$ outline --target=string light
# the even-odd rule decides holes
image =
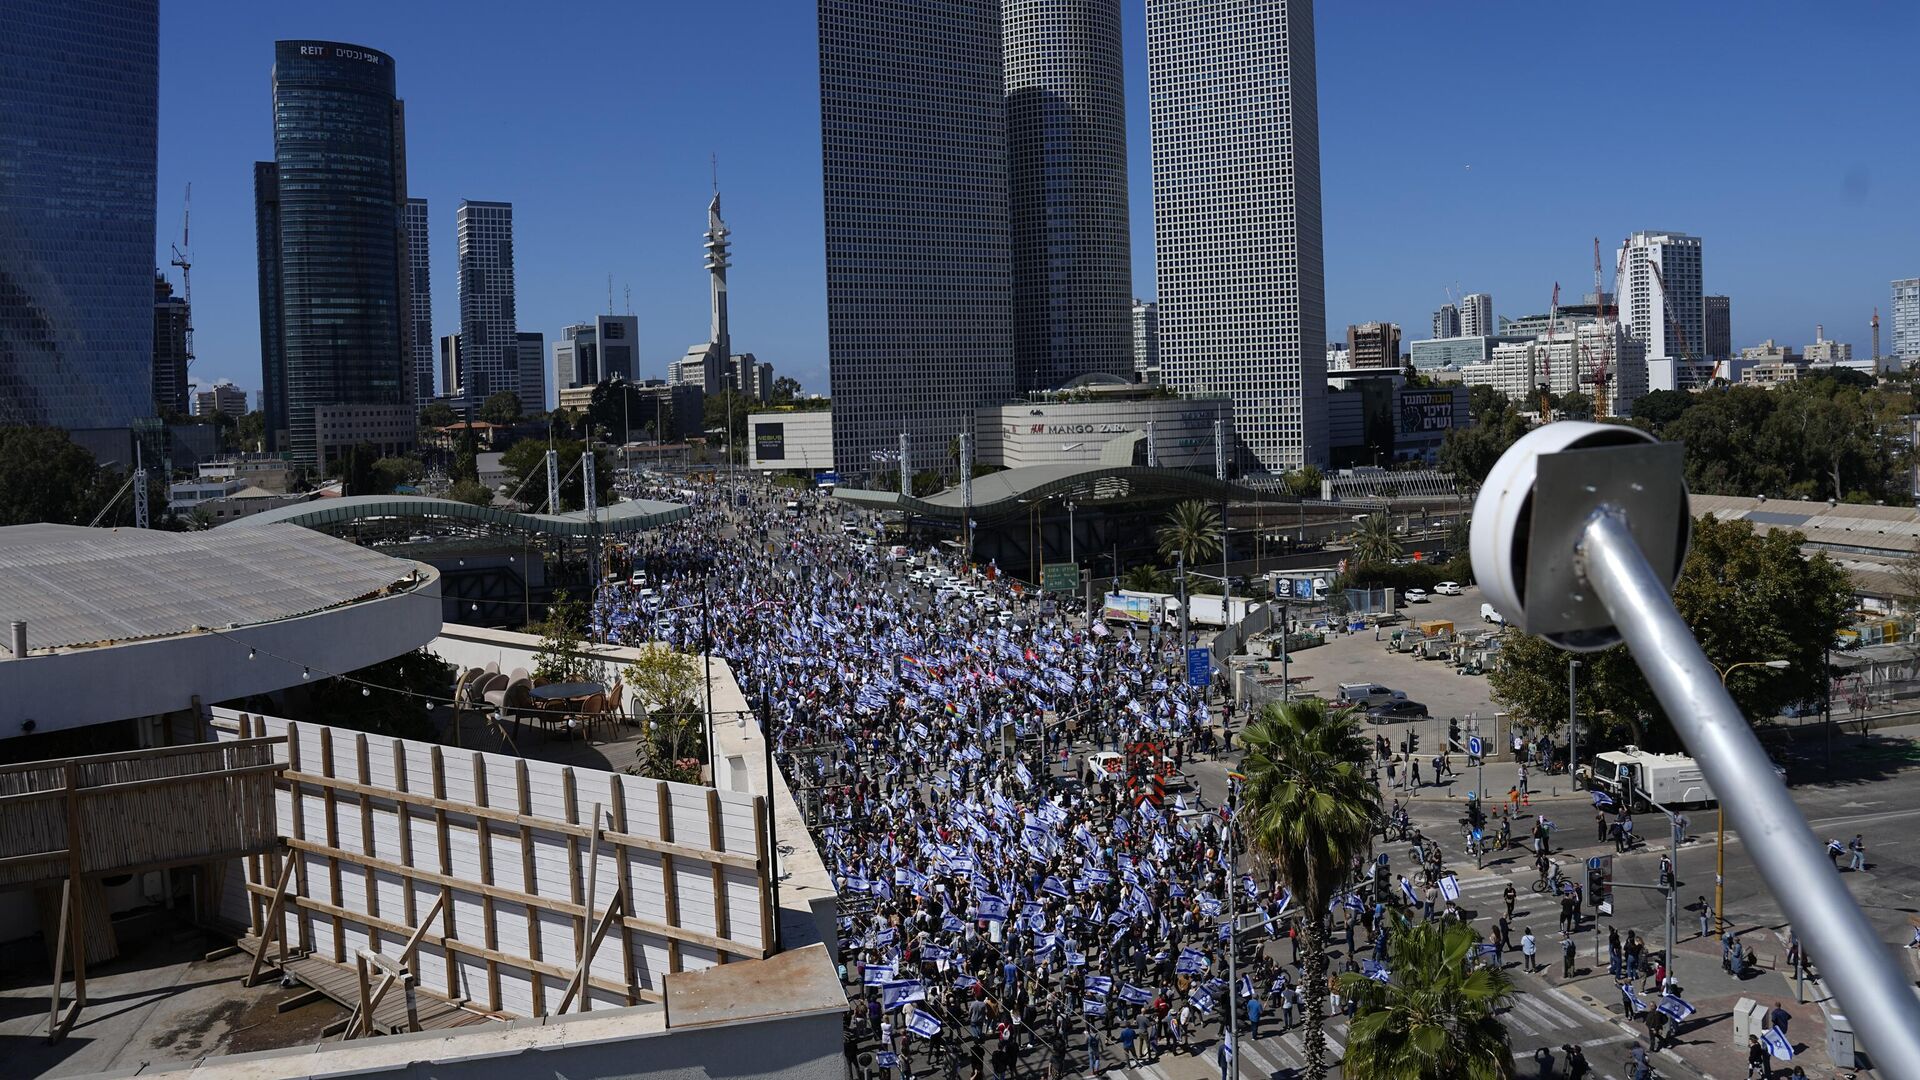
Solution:
[[[252,660],[255,659],[256,651],[254,648],[249,647],[248,652],[248,660]]]
[[[306,680],[310,678],[310,669],[303,666],[302,679]]]

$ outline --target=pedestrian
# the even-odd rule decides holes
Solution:
[[[1784,1008],[1780,1002],[1776,1001],[1768,1015],[1769,1026],[1779,1029],[1783,1035],[1787,1033],[1792,1017]]]
[[[1562,1047],[1566,1065],[1565,1072],[1567,1080],[1583,1080],[1590,1070],[1590,1066],[1580,1045],[1576,1044],[1568,1044]]]
[[[1512,919],[1517,898],[1517,890],[1510,880],[1505,886],[1502,893],[1507,919]]]
[[[1410,786],[1416,788],[1423,786],[1423,783],[1418,759],[1409,757],[1408,765],[1410,778],[1409,781]]]
[[[1137,1034],[1132,1022],[1127,1021],[1118,1035],[1122,1046],[1125,1060],[1127,1067],[1133,1067],[1137,1061],[1135,1049]]]
[[[1647,1010],[1644,1019],[1648,1034],[1648,1048],[1650,1052],[1658,1052],[1661,1044],[1661,1038],[1665,1025],[1665,1014],[1656,1008]]]
[[[1594,815],[1596,826],[1596,842],[1604,842],[1608,837],[1608,827],[1605,812],[1596,808]]]
[[[1262,1005],[1258,996],[1248,997],[1245,1006],[1250,1037],[1254,1039],[1259,1039],[1259,1026],[1262,1013]]]
[[[1750,1035],[1747,1056],[1748,1063],[1747,1080],[1754,1080],[1758,1077],[1762,1080],[1771,1080],[1771,1070],[1769,1057],[1766,1049],[1760,1042],[1757,1036]]]
[[[1089,1024],[1086,1035],[1085,1046],[1088,1058],[1088,1072],[1092,1075],[1098,1075],[1102,1070],[1100,1055],[1102,1040],[1097,1026]]]
[[[1621,975],[1623,964],[1623,955],[1621,941],[1616,927],[1609,926],[1608,938],[1609,972],[1611,978],[1618,982]]]
[[[1530,805],[1529,794],[1529,777],[1528,766],[1523,763],[1518,768],[1518,777],[1516,786],[1521,796],[1523,805]]]
[[[1524,970],[1528,973],[1534,973],[1537,969],[1537,942],[1529,926],[1523,933],[1521,940],[1521,948]]]
[[[1577,949],[1574,937],[1570,931],[1564,935],[1562,944],[1563,960],[1563,978],[1570,979],[1574,976],[1574,968]]]
[[[1428,921],[1432,920],[1439,894],[1437,884],[1429,884],[1423,894],[1423,910],[1424,918]]]
[[[1507,801],[1513,811],[1517,813],[1520,803],[1520,792],[1517,786],[1511,786],[1507,795]]]
[[[1697,904],[1699,911],[1700,938],[1710,937],[1713,914],[1703,894],[1698,899]]]
[[[1866,861],[1863,838],[1861,834],[1856,834],[1849,843],[1848,848],[1850,855],[1850,869],[1859,872],[1864,872],[1866,868]]]
[[[1554,1058],[1552,1052],[1547,1046],[1538,1047],[1533,1055],[1540,1080],[1554,1080]]]
[[[1630,1080],[1650,1080],[1652,1073],[1652,1068],[1646,1050],[1637,1043],[1630,1048],[1626,1064]]]

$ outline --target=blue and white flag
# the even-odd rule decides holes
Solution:
[[[1119,992],[1119,996],[1122,1001],[1137,1005],[1144,1005],[1150,1003],[1153,998],[1152,992],[1146,989],[1123,983]]]
[[[1063,898],[1069,898],[1069,892],[1064,884],[1058,876],[1048,875],[1041,884],[1041,892]]]
[[[1657,1007],[1658,1011],[1666,1015],[1676,1023],[1684,1020],[1695,1012],[1695,1008],[1678,996],[1669,994],[1662,997]]]
[[[1090,995],[1083,1000],[1083,1013],[1090,1016],[1106,1016],[1107,1007],[1105,1002]]]
[[[881,1069],[893,1069],[899,1067],[899,1056],[897,1052],[885,1050],[875,1052],[875,1065]]]
[[[1634,1010],[1644,1013],[1651,1007],[1639,995],[1632,983],[1622,983],[1622,991],[1624,996]]]
[[[966,924],[956,916],[949,914],[944,917],[942,923],[942,931],[948,933],[962,933],[966,928]]]
[[[1212,919],[1221,915],[1222,905],[1220,901],[1211,897],[1203,897],[1197,902],[1203,913]]]
[[[1411,904],[1419,905],[1421,902],[1409,881],[1404,877],[1399,880],[1403,893]]]
[[[907,1024],[907,1030],[913,1034],[926,1039],[931,1039],[940,1033],[943,1028],[943,1024],[932,1012],[923,1009],[916,1011]]]
[[[1596,789],[1591,792],[1592,803],[1597,808],[1609,808],[1614,805],[1614,801],[1608,792]]]
[[[978,985],[980,981],[973,976],[965,973],[960,973],[955,976],[954,983],[955,987],[962,990],[969,990]]]
[[[928,945],[923,948],[921,952],[922,959],[927,962],[939,963],[951,959],[952,951],[942,946]]]
[[[1456,902],[1460,899],[1460,887],[1456,876],[1452,874],[1447,874],[1439,880],[1438,884],[1441,894],[1446,900]]]
[[[1188,998],[1190,1003],[1198,1010],[1204,1013],[1212,1009],[1214,1002],[1212,994],[1203,987],[1196,986],[1189,991]]]
[[[1283,887],[1283,892],[1279,907],[1276,915],[1284,916],[1293,899],[1290,888],[1288,887]]]
[[[926,1000],[923,982],[917,979],[908,979],[884,983],[881,987],[883,1008],[889,1010],[899,1007],[909,1002],[918,1002]]]
[[[1761,1037],[1761,1041],[1772,1057],[1783,1060],[1792,1060],[1794,1056],[1793,1046],[1782,1031],[1776,1026],[1768,1029]]]
[[[864,969],[863,976],[863,985],[868,987],[881,986],[895,979],[895,969],[893,965],[868,964]]]
[[[1111,992],[1114,980],[1111,976],[1097,975],[1090,975],[1085,978],[1085,987],[1089,993],[1097,993],[1104,996]]]
[[[1070,967],[1084,967],[1086,964],[1086,958],[1084,952],[1068,951],[1064,953],[1066,964]]]
[[[1239,995],[1243,998],[1249,998],[1254,996],[1254,986],[1249,975],[1241,975],[1238,984],[1238,989]]]
[[[871,882],[863,877],[849,876],[844,879],[844,889],[850,893],[868,893],[871,889]]]
[[[1015,766],[1015,775],[1022,785],[1026,787],[1031,787],[1033,783],[1032,773],[1024,762],[1017,762]]]
[[[1000,897],[989,894],[981,894],[976,901],[975,910],[975,917],[982,920],[1004,922],[1009,914],[1007,901]]]

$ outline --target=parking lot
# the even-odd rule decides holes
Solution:
[[[1375,681],[1427,706],[1430,716],[1441,722],[1448,718],[1491,717],[1496,711],[1486,677],[1462,674],[1442,660],[1416,660],[1413,655],[1388,652],[1386,641],[1392,630],[1431,620],[1452,620],[1458,632],[1487,628],[1480,615],[1481,593],[1476,587],[1467,587],[1461,596],[1433,596],[1428,602],[1408,604],[1399,610],[1406,620],[1380,629],[1378,641],[1373,630],[1339,634],[1328,644],[1295,652],[1289,670],[1295,680],[1295,691],[1332,700],[1340,683]],[[1278,675],[1278,661],[1269,664],[1273,675]]]

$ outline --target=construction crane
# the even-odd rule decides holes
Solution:
[[[1679,353],[1676,363],[1675,378],[1675,387],[1679,389],[1682,379],[1678,365],[1686,363],[1690,357],[1685,326],[1675,316],[1669,291],[1666,285],[1658,263],[1649,260],[1647,265],[1661,293],[1666,323],[1676,337]],[[1718,368],[1716,364],[1715,377],[1718,377]]]
[[[187,308],[184,334],[185,362],[189,370],[194,357],[193,312],[190,271],[191,267],[190,228],[191,186],[190,181],[185,188],[182,235],[179,243],[171,244],[172,258],[169,264],[182,269],[183,299]]]
[[[1599,237],[1593,239],[1594,292],[1595,305],[1602,336],[1601,354],[1594,358],[1592,372],[1593,400],[1593,419],[1598,420],[1608,415],[1609,387],[1612,371],[1612,347],[1616,331],[1606,318],[1604,298],[1602,259]]]
[[[1540,401],[1540,415],[1542,423],[1552,422],[1551,399],[1551,363],[1557,318],[1557,310],[1560,287],[1559,282],[1554,282],[1548,317],[1546,354],[1542,364],[1542,381],[1539,387]]]

